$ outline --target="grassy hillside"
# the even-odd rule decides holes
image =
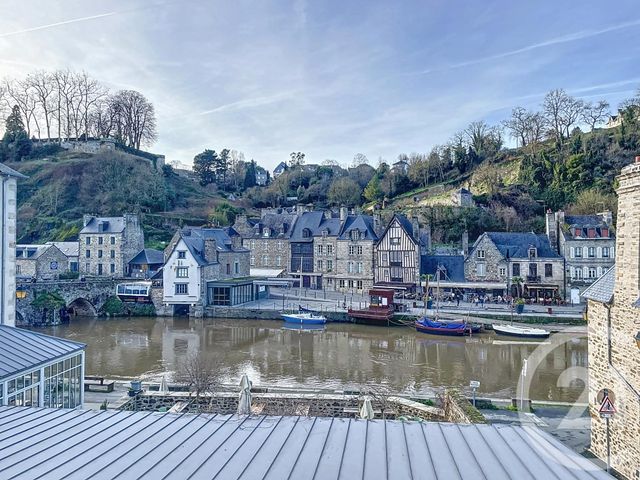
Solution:
[[[141,212],[148,246],[159,247],[168,240],[180,224],[204,224],[215,206],[223,201],[223,197],[212,187],[201,187],[197,181],[185,174],[178,174],[168,169],[162,172],[156,171],[149,162],[120,152],[110,152],[93,155],[70,152],[64,152],[51,158],[32,160],[9,164],[9,166],[29,177],[19,182],[18,195],[18,242],[27,243],[75,239],[81,227],[82,217],[85,213],[116,216],[126,212]]]

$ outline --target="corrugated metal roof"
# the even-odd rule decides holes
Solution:
[[[590,462],[535,427],[518,427],[506,425],[470,425],[333,418],[172,414],[140,412],[46,409],[15,407],[0,407],[0,477],[18,479],[166,479],[322,479],[474,479],[608,479],[612,478]]]
[[[586,299],[608,304],[612,299],[615,286],[615,265],[608,270],[598,279],[583,292],[581,296]]]
[[[44,364],[85,348],[84,344],[5,325],[0,325],[0,380],[29,369],[33,369]]]

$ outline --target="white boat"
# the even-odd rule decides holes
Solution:
[[[546,330],[537,328],[523,327],[516,326],[512,325],[501,325],[493,324],[492,326],[496,334],[518,337],[525,338],[547,338],[550,336],[550,332]]]
[[[315,314],[310,312],[302,312],[298,313],[282,314],[283,319],[288,323],[298,324],[319,325],[326,323],[326,319],[324,316]]]

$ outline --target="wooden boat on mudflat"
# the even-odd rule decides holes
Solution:
[[[479,333],[482,328],[482,324],[475,324],[464,322],[447,322],[431,320],[424,316],[423,318],[415,322],[415,327],[418,332],[436,335],[461,336],[468,334]]]
[[[546,330],[537,328],[526,327],[522,327],[511,325],[503,325],[493,324],[492,326],[496,334],[524,338],[534,338],[545,339],[550,336],[550,332]]]
[[[348,309],[348,316],[352,319],[354,323],[379,326],[389,326],[394,324],[392,320],[395,310],[395,306],[393,301],[394,295],[394,290],[390,289],[374,288],[369,291],[370,299],[370,305],[365,309],[356,310],[354,309]]]

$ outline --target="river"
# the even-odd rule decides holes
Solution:
[[[469,338],[440,337],[421,334],[408,327],[378,327],[332,323],[322,330],[309,332],[284,329],[281,321],[168,318],[144,318],[101,319],[77,317],[70,324],[38,330],[54,335],[86,343],[86,374],[115,378],[140,378],[146,380],[159,380],[164,373],[170,376],[178,362],[188,354],[201,351],[213,357],[228,382],[238,382],[243,373],[247,373],[255,385],[272,385],[309,388],[356,389],[366,384],[384,385],[390,390],[401,393],[430,395],[441,386],[468,387],[470,380],[480,381],[478,395],[499,398],[514,397],[524,361],[538,348],[547,349],[535,360],[529,359],[526,380],[530,384],[529,397],[534,400],[577,401],[584,393],[584,383],[576,378],[584,374],[587,362],[586,338],[561,338],[552,336],[548,342],[524,342],[486,333]]]

